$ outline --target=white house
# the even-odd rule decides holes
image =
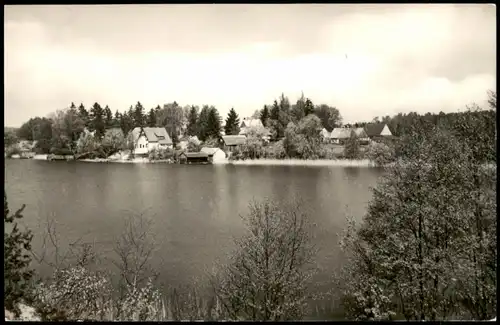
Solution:
[[[260,119],[256,119],[246,118],[241,122],[240,126],[240,130],[239,135],[246,135],[247,131],[251,128],[264,128],[264,125],[263,125],[261,120]]]
[[[146,155],[151,151],[157,149],[162,149],[173,148],[173,143],[165,128],[159,127],[135,127],[131,132],[132,140],[134,144],[134,155]]]
[[[213,163],[221,162],[226,160],[226,154],[221,149],[217,148],[215,148],[203,147],[200,151],[200,152],[208,154],[209,158],[212,162]]]

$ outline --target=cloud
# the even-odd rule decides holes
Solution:
[[[135,17],[127,6],[111,10],[95,6],[48,9],[42,6],[7,8],[5,18],[5,124],[18,126],[32,116],[44,116],[73,102],[90,106],[95,102],[122,111],[139,101],[148,109],[174,100],[182,104],[214,104],[224,116],[233,106],[243,117],[270,103],[283,92],[294,102],[302,92],[316,103],[326,103],[338,107],[346,122],[368,120],[376,116],[402,112],[455,111],[472,102],[483,103],[487,89],[494,89],[496,84],[496,38],[494,8],[482,6],[397,6],[385,11],[367,8],[354,10],[352,6],[286,6],[279,14],[265,6],[247,6],[247,11],[234,11],[239,7],[223,6],[218,10],[201,5],[190,11],[183,5],[162,12],[158,6],[133,7],[141,8]]]

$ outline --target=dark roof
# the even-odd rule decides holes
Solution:
[[[207,158],[210,156],[206,153],[202,152],[184,152],[180,154],[183,155],[184,155],[188,158]]]
[[[242,145],[246,143],[246,137],[243,135],[229,135],[225,136],[222,136],[224,142],[226,146]]]
[[[373,123],[365,125],[365,130],[368,136],[370,137],[375,136],[379,136],[384,128],[386,124],[384,123]]]

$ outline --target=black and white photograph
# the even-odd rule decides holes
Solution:
[[[460,4],[210,3],[140,4],[4,4],[4,321],[497,321],[497,175],[496,4]]]

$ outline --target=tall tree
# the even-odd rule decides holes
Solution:
[[[121,114],[117,109],[114,115],[113,122],[113,127],[118,128],[120,127]]]
[[[113,127],[113,114],[111,110],[107,104],[104,110],[104,114],[105,128],[107,129]]]
[[[221,125],[221,118],[216,108],[212,106],[209,112],[207,120],[206,138],[219,139],[222,128]]]
[[[270,119],[274,120],[278,120],[279,118],[279,114],[280,108],[278,103],[277,100],[274,100],[270,113]]]
[[[270,118],[270,114],[269,109],[267,105],[264,105],[264,107],[262,111],[261,110],[260,119],[261,121],[264,126],[267,127],[267,123],[269,118]]]
[[[156,119],[156,113],[154,109],[152,108],[149,112],[147,118],[147,126],[150,127],[155,127],[157,122]]]
[[[260,110],[255,110],[251,117],[253,119],[260,119]]]
[[[78,114],[80,118],[81,118],[85,125],[85,127],[90,128],[90,122],[89,113],[85,108],[83,104],[84,103],[81,103],[78,108]]]
[[[187,133],[189,136],[193,136],[197,135],[198,127],[198,107],[197,107],[193,105],[190,109],[188,117],[187,126]]]
[[[304,111],[304,115],[306,116],[310,114],[313,114],[315,109],[314,105],[311,100],[312,99],[307,98],[305,102]]]
[[[92,126],[91,131],[96,131],[95,135],[98,139],[102,139],[104,135],[105,131],[105,120],[104,111],[102,107],[96,102],[92,107],[90,110],[90,117],[92,122]]]
[[[234,109],[235,108],[231,108],[226,119],[225,127],[224,127],[226,136],[227,135],[238,135],[240,131],[240,121],[238,115]]]
[[[145,124],[145,115],[144,108],[140,102],[138,101],[136,105],[135,106],[133,115],[134,125],[137,127],[143,127]]]
[[[291,113],[292,120],[296,123],[302,119],[305,115],[305,110],[306,100],[303,93],[302,93],[301,97],[297,100],[296,104],[292,106]]]
[[[179,142],[179,135],[182,129],[183,117],[183,109],[178,103],[174,101],[173,103],[165,104],[162,111],[160,115],[161,125],[165,127],[168,133],[172,139],[174,146]]]
[[[200,112],[197,125],[198,133],[198,137],[201,141],[205,141],[207,138],[208,122],[208,118],[211,108],[207,105],[203,105],[203,106]]]
[[[133,110],[131,106],[130,109],[122,114],[120,120],[120,127],[124,134],[126,138],[127,137],[129,133],[129,132],[133,130],[135,126],[134,127]]]

